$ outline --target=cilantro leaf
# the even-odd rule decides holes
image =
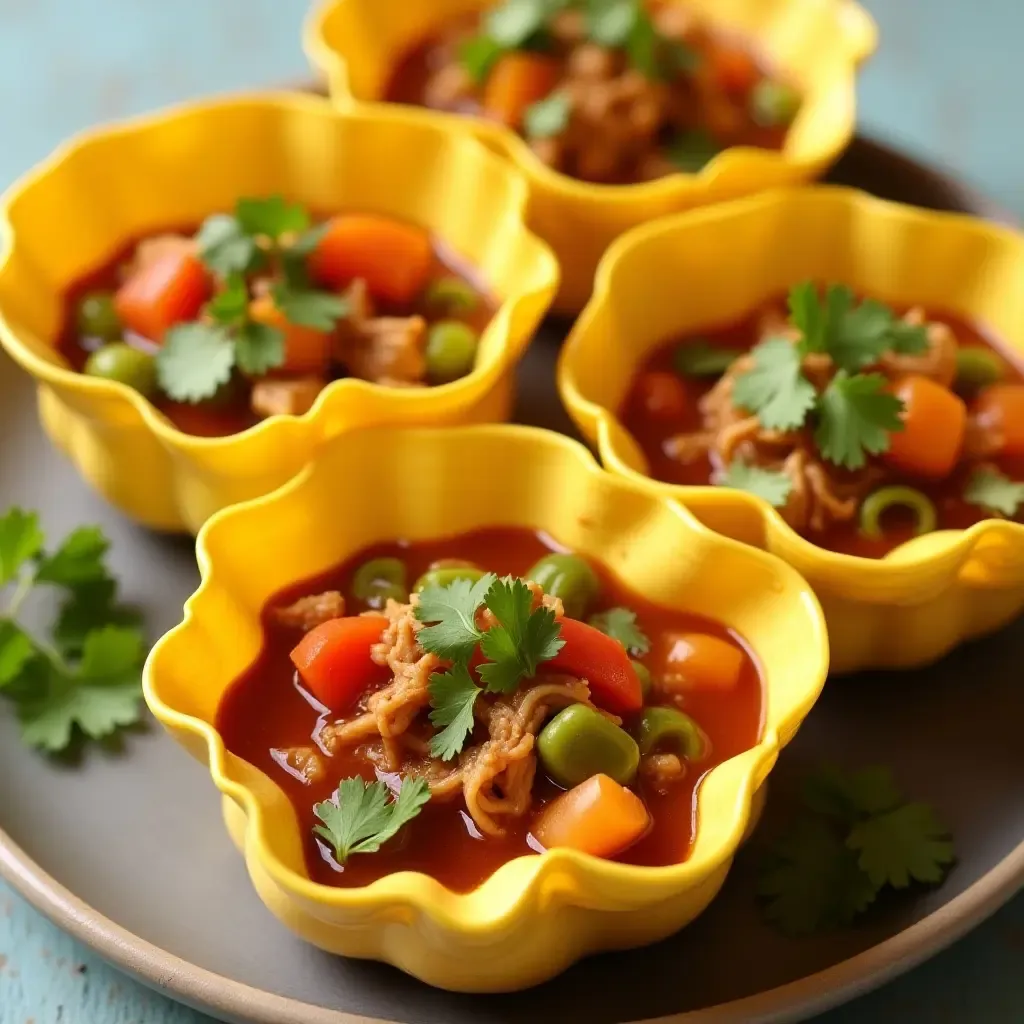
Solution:
[[[785,431],[798,429],[802,426],[815,403],[816,393],[813,386],[802,374],[801,355],[797,347],[783,338],[772,338],[761,343],[752,350],[753,367],[735,378],[733,397],[738,405],[756,414],[765,428]]]
[[[357,777],[342,780],[333,799],[314,805],[314,814],[323,823],[314,827],[314,832],[332,845],[337,862],[344,865],[352,854],[377,852],[384,843],[395,836],[403,826],[417,816],[430,798],[429,784],[423,779],[405,779],[396,799],[390,800],[390,791],[382,781],[368,783]]]
[[[303,205],[287,203],[279,194],[263,198],[242,198],[236,202],[235,217],[242,231],[249,236],[265,236],[276,241],[284,234],[304,232],[310,227],[310,218]]]
[[[137,628],[141,622],[141,616],[137,610],[117,603],[117,583],[112,577],[103,578],[76,585],[62,605],[53,632],[54,639],[63,658],[77,659],[81,657],[86,637],[94,630],[104,625],[111,625]]]
[[[484,25],[488,34],[497,44],[507,49],[519,49],[545,26],[549,13],[547,0],[506,0],[503,4],[486,14]]]
[[[35,647],[30,637],[10,620],[0,620],[0,689],[16,680],[22,672],[27,664],[36,654]]]
[[[205,311],[219,323],[229,327],[243,321],[248,317],[249,296],[245,278],[239,274],[233,273],[226,279],[224,287],[205,307]]]
[[[805,352],[812,353],[824,352],[826,348],[827,317],[825,308],[819,300],[818,293],[812,281],[805,281],[791,287],[788,297],[788,305],[791,321],[803,336],[803,348]]]
[[[867,453],[876,455],[887,451],[890,445],[890,434],[904,429],[900,414],[903,408],[901,400],[886,392],[887,380],[880,374],[860,374],[851,377],[841,369],[818,399],[819,422],[815,435],[815,441],[823,457],[834,464],[855,470],[865,466]]]
[[[290,323],[326,332],[334,330],[338,321],[348,316],[350,312],[350,304],[344,297],[328,292],[312,290],[297,289],[282,281],[274,287],[273,296],[275,305]]]
[[[728,466],[716,485],[737,489],[757,496],[768,502],[773,508],[784,508],[789,499],[793,485],[791,478],[784,471],[768,469],[749,464],[737,459]]]
[[[813,812],[849,826],[864,817],[889,811],[901,803],[903,798],[889,770],[881,766],[869,767],[854,773],[845,773],[835,766],[826,764],[805,780],[802,797],[806,807]]]
[[[912,881],[934,884],[942,880],[955,857],[948,830],[941,824],[932,806],[919,802],[906,804],[853,826],[846,845],[859,854],[858,865],[876,887],[888,884],[897,889],[907,888]]]
[[[271,325],[251,321],[239,328],[235,341],[235,357],[238,367],[244,372],[251,375],[262,375],[283,364],[285,357],[285,337],[283,331]]]
[[[292,260],[298,259],[305,260],[318,246],[330,227],[330,221],[324,222],[301,232],[297,238],[284,251],[283,256]]]
[[[650,641],[636,624],[636,614],[631,610],[621,607],[616,607],[589,617],[589,624],[617,641],[634,657],[641,657],[650,651]]]
[[[14,506],[0,520],[0,588],[14,579],[23,565],[36,556],[42,547],[44,539],[37,514],[25,512]]]
[[[527,108],[524,117],[524,131],[528,139],[536,140],[554,137],[563,133],[569,125],[572,111],[572,99],[568,92],[556,91],[546,98],[536,102]]]
[[[196,236],[199,257],[209,270],[224,278],[239,274],[243,275],[260,269],[266,264],[266,257],[255,241],[243,228],[235,217],[225,214],[217,214],[205,219]]]
[[[110,544],[99,527],[81,527],[69,534],[54,554],[41,560],[36,571],[35,580],[40,583],[49,583],[70,587],[74,587],[106,578],[104,559]]]
[[[482,638],[482,634],[476,625],[476,614],[484,603],[487,593],[497,578],[489,572],[474,584],[464,578],[456,580],[446,587],[427,587],[420,594],[415,614],[419,621],[428,624],[417,633],[417,640],[422,648],[443,658],[455,661],[467,661]]]
[[[883,354],[891,347],[889,333],[894,321],[893,313],[886,306],[873,300],[866,300],[855,307],[851,302],[841,317],[836,319],[828,345],[829,353],[838,368],[853,372],[877,363]]]
[[[698,173],[716,156],[721,152],[721,148],[712,136],[704,130],[696,129],[675,135],[665,151],[666,158],[682,171],[689,173]]]
[[[855,853],[847,848],[828,823],[817,818],[805,816],[797,819],[790,831],[774,844],[760,874],[757,892],[765,902],[765,916],[787,934],[794,936],[808,935],[824,929],[848,924],[874,901],[880,888],[860,871]]]
[[[156,357],[157,376],[161,389],[172,399],[193,403],[213,397],[219,388],[229,381],[236,359],[235,347],[231,337],[223,327],[194,322],[175,326],[167,333],[165,342]]]
[[[982,468],[974,471],[968,481],[964,493],[964,500],[993,514],[1010,518],[1016,517],[1024,500],[1024,484],[1012,481],[997,470],[990,468]]]
[[[889,341],[892,351],[901,355],[918,355],[927,351],[929,347],[929,334],[927,326],[911,324],[901,319],[895,319],[889,330]]]
[[[440,729],[432,738],[430,744],[431,755],[446,761],[453,759],[462,749],[467,738],[473,732],[475,700],[483,690],[475,684],[465,664],[459,661],[447,673],[435,673],[431,678],[428,686],[432,710],[429,716],[431,723]]]
[[[626,45],[633,31],[640,12],[637,0],[590,0],[588,14],[588,31],[591,41],[608,48],[620,48]]]
[[[711,345],[703,341],[680,345],[673,351],[672,360],[674,370],[682,376],[697,377],[718,377],[725,373],[740,354],[737,350]]]
[[[481,34],[464,41],[460,46],[458,54],[459,62],[477,85],[484,84],[495,64],[505,51],[504,47],[488,35]]]

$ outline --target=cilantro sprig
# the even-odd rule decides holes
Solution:
[[[782,337],[767,338],[752,350],[752,368],[736,377],[733,394],[738,405],[756,414],[764,427],[771,430],[791,431],[802,429],[811,418],[816,442],[824,459],[853,471],[864,466],[868,455],[877,455],[889,450],[892,433],[902,430],[902,401],[886,392],[886,380],[881,374],[860,372],[876,363],[888,352],[910,356],[928,349],[927,328],[902,321],[885,305],[870,299],[858,304],[850,288],[831,284],[821,297],[812,282],[796,285],[789,294],[790,317],[801,336],[795,344]],[[803,359],[809,354],[827,354],[839,370],[824,392],[818,393],[803,371]]]
[[[343,866],[353,854],[378,852],[383,844],[394,837],[402,827],[418,815],[430,798],[429,784],[423,779],[406,778],[393,800],[388,785],[380,781],[369,783],[358,777],[342,780],[332,799],[314,805],[314,814],[322,824],[314,826],[314,831],[331,845],[336,860]]]
[[[524,679],[534,677],[541,663],[555,657],[564,645],[553,611],[544,607],[533,609],[533,596],[524,581],[511,577],[500,579],[490,572],[476,582],[456,580],[446,587],[426,587],[420,594],[415,616],[426,625],[416,634],[420,647],[451,663],[450,670],[432,675],[429,685],[432,724],[438,729],[431,741],[431,754],[446,761],[454,758],[462,749],[474,726],[473,711],[477,697],[484,692],[511,694]],[[477,685],[467,665],[478,647],[484,659],[477,671],[483,686]],[[477,625],[477,614],[486,606],[498,623],[483,631]]]
[[[825,766],[806,780],[802,797],[803,810],[769,850],[761,866],[758,889],[766,918],[789,935],[807,935],[846,926],[867,909],[886,887],[902,891],[914,883],[936,884],[942,881],[955,859],[953,844],[934,809],[926,803],[906,801],[887,769],[874,767],[848,774],[833,766]]]
[[[978,468],[968,480],[964,492],[964,501],[981,508],[990,514],[1011,519],[1016,517],[1024,500],[1024,484],[1013,481],[994,468]]]
[[[637,616],[632,610],[621,607],[615,607],[592,615],[588,621],[590,625],[599,630],[618,642],[634,657],[642,657],[650,651],[651,646],[650,641],[636,623]]]
[[[124,727],[137,723],[141,716],[141,668],[147,651],[137,612],[117,602],[117,584],[105,563],[109,543],[96,526],[74,529],[51,553],[44,550],[45,538],[37,515],[13,507],[0,520],[0,595],[8,594],[6,602],[0,601],[0,694],[9,700],[19,720],[22,739],[29,745],[55,755],[69,748],[78,734],[92,740],[108,740]],[[38,588],[53,587],[63,594],[58,614],[47,638],[31,633],[18,617],[26,601]]]
[[[330,332],[350,312],[343,297],[311,288],[305,262],[322,234],[322,227],[313,227],[305,208],[273,195],[264,199],[240,198],[232,215],[218,214],[207,218],[196,235],[199,257],[220,282],[217,293],[204,307],[198,320],[171,328],[156,359],[159,386],[173,400],[194,403],[211,398],[230,380],[235,369],[254,377],[280,367],[285,361],[285,333],[279,326],[253,319],[250,275],[273,270],[282,275],[270,290],[275,308],[289,324]]]
[[[782,508],[786,506],[793,488],[793,481],[784,471],[762,468],[737,459],[727,467],[717,482],[718,486],[740,490],[762,498],[775,508]]]

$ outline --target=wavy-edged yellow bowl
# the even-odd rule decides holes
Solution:
[[[435,986],[464,991],[506,991],[538,984],[590,952],[643,945],[667,936],[695,918],[718,893],[739,844],[759,811],[761,788],[782,747],[791,740],[820,693],[828,667],[827,639],[819,607],[807,585],[783,562],[710,532],[679,506],[601,470],[586,448],[560,435],[526,427],[482,426],[448,430],[376,430],[338,438],[325,447],[311,466],[275,494],[220,513],[205,525],[197,543],[203,583],[185,607],[185,620],[154,647],[144,671],[148,705],[171,734],[208,767],[224,798],[226,820],[261,898],[283,922],[307,941],[333,953],[386,961]],[[455,894],[424,874],[396,873],[358,890],[315,885],[306,873],[296,816],[284,792],[263,773],[227,751],[214,725],[216,709],[225,691],[256,657],[261,647],[260,608],[288,584],[319,574],[376,541],[439,538],[493,524],[543,530],[606,565],[653,601],[706,616],[742,634],[761,666],[766,689],[763,734],[758,746],[714,768],[699,785],[696,840],[687,862],[662,869],[627,866],[564,850],[512,860],[469,894]],[[373,481],[353,490],[351,480]]]
[[[935,213],[883,201],[855,190],[822,186],[780,190],[671,218],[630,233],[611,248],[599,272],[594,299],[577,324],[560,356],[559,391],[576,424],[598,448],[605,467],[662,495],[680,500],[709,527],[779,555],[809,581],[821,602],[829,628],[834,674],[869,668],[907,668],[929,664],[965,640],[994,631],[1024,610],[1024,526],[992,519],[962,531],[943,531],[917,538],[879,561],[826,551],[796,534],[766,501],[743,492],[709,487],[675,486],[650,480],[645,456],[616,416],[633,376],[649,351],[673,337],[734,320],[803,279],[839,281],[881,300],[955,314],[985,324],[1024,356],[1024,235],[961,215]]]
[[[411,110],[388,108],[339,111],[322,98],[269,92],[196,103],[86,133],[65,145],[0,199],[0,343],[38,381],[41,417],[47,432],[93,486],[130,517],[158,530],[197,530],[215,510],[273,491],[308,463],[319,444],[342,431],[381,424],[438,425],[508,419],[512,406],[514,368],[558,289],[559,269],[550,249],[523,226],[528,187],[520,174],[477,142]],[[207,439],[185,435],[130,387],[72,372],[55,349],[67,286],[114,256],[130,240],[152,231],[195,224],[209,214],[231,208],[239,197],[281,193],[318,211],[374,210],[428,227],[478,272],[501,306],[482,336],[475,371],[455,383],[428,389],[392,389],[349,378],[330,385],[304,417],[276,416],[232,437]]]
[[[527,173],[531,190],[529,225],[553,247],[563,266],[563,282],[556,304],[562,313],[578,313],[591,294],[595,270],[607,246],[623,232],[660,216],[766,189],[809,181],[821,174],[843,151],[855,133],[857,69],[877,48],[877,28],[868,14],[853,0],[677,0],[724,28],[756,41],[757,49],[803,88],[807,98],[781,153],[741,146],[727,149],[697,175],[679,173],[654,182],[625,186],[596,185],[576,180],[551,169],[513,131],[485,120],[440,113],[433,115],[450,126],[465,126]],[[397,59],[410,47],[453,16],[494,5],[498,0],[324,0],[308,18],[304,35],[306,52],[315,70],[326,78],[331,96],[341,106],[382,99]]]

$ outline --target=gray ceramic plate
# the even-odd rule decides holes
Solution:
[[[720,898],[693,927],[654,948],[586,961],[540,989],[507,997],[463,997],[429,989],[385,966],[331,958],[295,939],[262,907],[221,824],[218,797],[204,771],[155,728],[130,738],[124,756],[93,754],[79,767],[56,767],[21,749],[11,720],[0,719],[0,874],[50,918],[121,967],[168,994],[227,1020],[335,1024],[389,1020],[434,1024],[557,1022],[575,1017],[596,1024],[659,1018],[690,1024],[795,1020],[858,994],[936,953],[1005,902],[1024,883],[1024,770],[1019,733],[1024,704],[1019,674],[1024,657],[1024,622],[962,650],[932,670],[906,674],[871,674],[832,683],[775,772],[764,827],[768,832],[783,819],[800,775],[825,756],[856,765],[878,761],[893,766],[908,791],[937,805],[956,833],[961,860],[943,887],[885,901],[857,927],[826,939],[787,941],[758,921],[753,892],[753,853],[742,853]],[[101,522],[114,541],[113,558],[130,596],[145,607],[154,635],[172,626],[197,579],[190,541],[155,537],[126,523],[91,494],[46,443],[36,423],[33,390],[28,380],[0,355],[0,482],[3,500],[43,509],[47,527],[56,533],[84,522]],[[881,147],[859,140],[832,177],[897,200],[999,216],[969,191]],[[524,366],[520,419],[569,430],[555,394],[552,372],[561,330],[553,324],[539,338]]]

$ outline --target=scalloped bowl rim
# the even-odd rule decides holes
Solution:
[[[582,888],[592,880],[629,884],[639,902],[671,885],[673,892],[682,892],[700,883],[737,852],[752,812],[755,779],[765,764],[774,762],[782,748],[778,727],[765,728],[757,744],[702,775],[701,788],[712,773],[739,757],[752,761],[732,799],[728,839],[700,860],[691,859],[661,867],[627,865],[566,849],[549,850],[540,855],[522,855],[505,863],[478,887],[466,893],[456,893],[422,872],[404,871],[386,875],[367,886],[347,888],[326,886],[290,869],[268,851],[262,835],[264,808],[254,791],[231,778],[225,762],[229,752],[216,726],[173,709],[159,696],[155,670],[177,638],[200,622],[194,608],[213,583],[214,570],[206,539],[236,518],[258,513],[297,495],[317,468],[313,463],[273,493],[220,510],[203,526],[197,538],[197,556],[202,583],[185,604],[183,621],[160,639],[149,654],[143,673],[144,698],[161,723],[192,733],[206,742],[211,777],[221,792],[244,807],[246,856],[255,843],[258,863],[283,890],[310,904],[350,910],[406,905],[453,930],[478,935],[497,930],[529,910],[549,873],[565,868]],[[631,481],[605,473],[589,450],[573,439],[538,428],[503,424],[453,428],[481,436],[515,436],[524,444],[545,444],[559,447],[576,459],[588,474],[605,476],[610,486],[629,489],[656,503],[668,504],[674,516],[690,530],[717,545],[742,549],[744,557],[770,563],[777,576],[788,577],[794,592],[807,609],[812,627],[811,641],[818,649],[816,677],[790,711],[787,721],[802,724],[820,696],[828,671],[828,637],[819,603],[803,578],[780,559],[714,533],[702,525],[684,507],[649,493]],[[513,898],[498,901],[507,905],[500,913],[481,913],[472,909],[506,886],[506,879],[517,887]],[[447,431],[442,428],[410,428],[400,431],[412,441]],[[394,433],[394,427],[371,428],[373,433]]]
[[[258,106],[329,111],[337,118],[383,119],[401,123],[429,124],[428,118],[417,116],[412,109],[340,108],[323,98],[287,90],[244,90],[165,106],[155,111],[84,129],[67,139],[0,194],[0,277],[17,248],[17,233],[11,224],[10,211],[22,197],[56,173],[66,161],[99,141],[156,130],[174,120],[234,106]],[[337,394],[362,392],[374,396],[381,406],[390,405],[398,409],[425,401],[418,389],[389,388],[356,378],[335,379],[322,389],[310,410],[303,415],[275,414],[239,432],[219,437],[193,435],[175,428],[150,400],[123,383],[90,376],[39,357],[21,339],[0,311],[0,334],[15,359],[28,369],[36,380],[74,393],[107,396],[129,402],[156,437],[182,451],[222,449],[278,428],[281,423],[316,424],[328,399]],[[458,381],[430,387],[430,395],[457,396],[462,391],[473,391],[486,374],[494,385],[508,366],[508,339],[490,366],[477,367]],[[554,276],[547,286],[558,287],[562,271],[549,246],[526,226],[525,215],[529,199],[527,184],[514,170],[510,180],[517,195],[514,212],[523,231],[540,247]],[[507,172],[507,164],[470,136],[459,136],[455,144],[462,148],[478,148],[487,161],[500,163]],[[499,303],[496,312],[514,308],[537,290],[519,293]]]

